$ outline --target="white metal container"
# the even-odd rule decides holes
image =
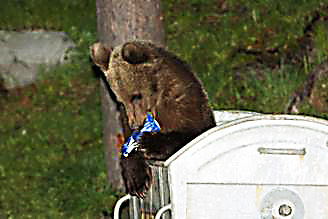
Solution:
[[[121,206],[125,201],[129,201],[129,207],[130,209],[129,214],[130,218],[136,219],[140,219],[157,218],[167,219],[171,218],[171,212],[169,211],[171,207],[170,202],[170,191],[168,181],[168,168],[164,166],[164,162],[151,162],[156,165],[151,165],[152,170],[154,178],[154,181],[145,199],[139,199],[128,195],[121,198],[117,203],[115,207],[114,214],[114,219],[118,219]],[[229,122],[235,120],[242,118],[248,118],[252,116],[259,115],[261,114],[254,112],[224,110],[226,111],[214,111],[214,115],[216,120],[217,125],[221,125]]]
[[[236,219],[253,218],[269,219],[324,219],[328,218],[328,121],[300,116],[274,115],[258,115],[244,118],[230,122],[226,122],[202,134],[184,147],[165,162],[169,172],[170,195],[173,218],[178,219],[190,218],[201,219],[211,218]]]

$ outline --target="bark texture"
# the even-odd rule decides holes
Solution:
[[[162,19],[160,11],[160,0],[96,0],[97,12],[97,21],[98,41],[109,47],[115,47],[127,41],[136,40],[149,40],[158,45],[164,46],[164,32],[162,26]],[[111,91],[104,77],[101,81],[101,99],[102,107],[103,129],[103,134],[107,163],[109,184],[114,188],[124,192],[124,184],[121,176],[120,161],[120,145],[124,139],[120,122],[120,113],[115,96]]]

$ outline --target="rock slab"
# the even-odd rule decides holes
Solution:
[[[0,31],[0,77],[2,80],[6,89],[11,89],[17,86],[24,86],[32,83],[35,81],[38,71],[40,65],[48,67],[66,63],[68,62],[72,50],[75,46],[72,40],[70,40],[64,32],[24,32],[4,31]]]

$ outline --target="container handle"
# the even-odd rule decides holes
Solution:
[[[114,210],[114,219],[119,219],[119,211],[122,204],[123,203],[131,198],[131,195],[129,194],[127,195],[126,195],[119,199],[116,204]]]
[[[260,154],[265,154],[282,155],[304,155],[306,154],[306,150],[305,148],[301,149],[281,148],[267,148],[261,147],[257,149]]]
[[[171,210],[171,204],[169,204],[165,206],[160,209],[157,213],[155,217],[155,219],[160,219],[163,213],[168,210]]]

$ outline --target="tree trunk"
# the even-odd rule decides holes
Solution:
[[[164,46],[164,32],[162,26],[162,21],[160,11],[160,0],[96,0],[97,14],[97,22],[98,40],[102,43],[108,46],[113,47],[117,46],[125,42],[138,39],[141,40],[149,40],[159,45]],[[121,191],[124,191],[124,186],[121,176],[121,172],[119,164],[120,156],[120,148],[121,142],[119,137],[123,135],[119,118],[120,116],[115,98],[109,88],[104,78],[101,80],[101,96],[104,142],[107,162],[108,176],[108,182],[112,187]]]

